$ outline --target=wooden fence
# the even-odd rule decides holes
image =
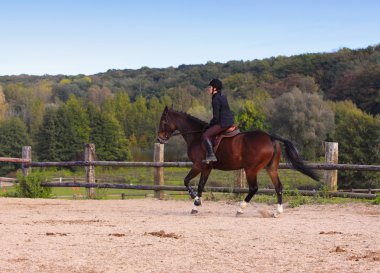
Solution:
[[[168,186],[164,185],[164,167],[192,167],[192,162],[164,162],[164,145],[156,143],[154,147],[154,162],[132,162],[110,161],[95,161],[95,144],[86,144],[84,154],[85,161],[53,162],[33,162],[31,156],[31,146],[23,147],[22,152],[22,158],[0,158],[0,162],[7,162],[22,163],[23,174],[27,175],[32,167],[64,167],[81,166],[85,167],[85,183],[80,183],[76,181],[58,181],[43,183],[42,186],[55,187],[82,187],[87,188],[88,197],[93,197],[95,193],[94,188],[101,188],[133,189],[146,190],[154,190],[156,198],[163,198],[165,190],[172,191],[186,191],[187,189],[183,186]],[[368,165],[338,164],[338,144],[327,142],[325,144],[325,163],[306,163],[312,169],[321,170],[325,170],[324,180],[331,196],[341,196],[367,198],[375,198],[376,194],[366,193],[342,192],[337,192],[337,170],[344,170],[367,171],[380,171],[380,165]],[[151,167],[155,168],[154,175],[154,185],[137,185],[119,184],[103,183],[101,184],[95,183],[95,171],[94,166],[143,167]],[[221,192],[244,193],[248,192],[245,186],[245,174],[243,170],[237,170],[237,180],[234,188],[224,187],[206,187],[206,191]],[[298,191],[302,194],[307,195],[326,194],[317,191]],[[281,163],[279,169],[293,169],[291,164]],[[274,190],[259,190],[259,193],[274,193]]]

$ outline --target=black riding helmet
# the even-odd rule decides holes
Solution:
[[[216,88],[217,91],[221,91],[223,86],[222,87],[222,82],[218,79],[212,79],[209,84],[209,86],[213,86],[211,87]]]

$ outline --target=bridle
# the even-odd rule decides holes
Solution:
[[[157,134],[157,139],[162,143],[166,144],[169,140],[170,137],[174,136],[183,135],[199,133],[206,131],[204,130],[195,130],[197,131],[192,131],[182,132],[176,131],[169,135],[168,137],[164,138],[163,138],[158,135]]]
[[[191,134],[200,133],[205,131],[205,129],[201,129],[203,130],[199,130],[183,132],[175,131],[167,137],[165,138],[163,138],[158,135],[157,134],[157,138],[160,142],[164,143],[167,143],[170,137],[174,136],[183,135]],[[165,119],[162,121],[163,125],[168,124],[167,118],[165,115]]]

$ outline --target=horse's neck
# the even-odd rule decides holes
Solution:
[[[180,131],[182,135],[188,146],[193,145],[196,141],[200,141],[200,137],[199,135],[203,129],[201,125],[194,122],[189,121],[184,117],[183,117],[176,119],[178,121],[177,124],[178,131]]]

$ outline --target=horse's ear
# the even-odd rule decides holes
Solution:
[[[167,113],[168,111],[168,107],[166,106],[165,105],[164,113]]]

